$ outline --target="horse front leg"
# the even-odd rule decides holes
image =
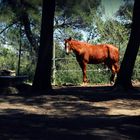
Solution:
[[[86,63],[84,63],[81,65],[83,76],[83,85],[86,85],[88,82],[86,74]]]
[[[86,85],[88,82],[86,74],[86,68],[87,62],[84,61],[83,58],[76,56],[76,58],[82,70],[83,77],[83,81],[82,85]]]

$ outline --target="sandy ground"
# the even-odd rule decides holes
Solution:
[[[63,140],[72,139],[81,139],[86,140],[90,139],[113,140],[139,140],[140,138],[140,90],[134,91],[124,92],[118,91],[112,92],[111,87],[107,86],[102,87],[98,86],[92,87],[64,87],[58,88],[57,86],[54,93],[48,93],[40,95],[35,95],[21,94],[16,94],[0,95],[0,140],[28,140],[32,139],[37,140],[47,140],[51,139],[55,140],[59,139]]]

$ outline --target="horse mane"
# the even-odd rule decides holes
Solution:
[[[77,40],[73,39],[71,39],[71,43],[73,44],[73,43],[77,46],[81,47],[85,47],[84,48],[88,46],[95,46],[93,44],[89,44],[89,43]]]

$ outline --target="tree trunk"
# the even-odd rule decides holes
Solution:
[[[55,4],[55,0],[43,0],[42,20],[41,31],[40,47],[39,48],[38,62],[37,65],[34,79],[33,84],[33,89],[36,90],[41,90],[45,91],[50,90],[52,89],[51,80],[51,76],[52,60],[53,42],[53,30],[54,18]]]
[[[20,20],[24,27],[25,32],[26,36],[29,41],[29,42],[35,51],[36,52],[37,52],[38,46],[36,39],[35,40],[33,33],[32,35],[30,20],[29,21],[29,16],[27,12],[23,10],[20,16]]]
[[[122,62],[121,67],[116,80],[115,86],[120,86],[126,89],[131,88],[132,88],[132,84],[131,80],[134,66],[137,54],[139,49],[140,41],[140,21],[139,17],[140,13],[140,7],[139,0],[135,0],[134,6],[133,13],[132,25],[131,32],[129,40],[124,57]]]

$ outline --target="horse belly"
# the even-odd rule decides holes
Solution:
[[[90,59],[88,63],[89,64],[99,64],[104,62],[106,60],[104,59]]]

